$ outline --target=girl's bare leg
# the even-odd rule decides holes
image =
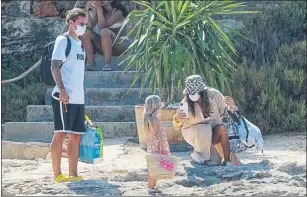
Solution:
[[[156,180],[152,178],[148,175],[148,189],[152,189],[156,186],[157,180]]]

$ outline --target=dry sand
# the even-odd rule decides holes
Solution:
[[[237,167],[209,167],[198,165],[192,165],[190,162],[190,152],[178,153],[174,154],[182,158],[179,168],[173,180],[166,180],[158,182],[158,188],[164,192],[160,195],[178,195],[185,196],[194,195],[198,196],[209,195],[244,195],[248,196],[261,195],[306,195],[306,136],[301,134],[285,134],[281,135],[270,135],[264,137],[265,143],[265,149],[263,154],[252,149],[238,155],[244,165]],[[79,162],[79,172],[85,179],[84,181],[75,183],[55,183],[52,178],[51,163],[50,158],[33,160],[2,160],[2,195],[35,195],[39,196],[48,195],[88,195],[92,196],[97,195],[103,195],[108,196],[112,195],[139,196],[148,196],[147,191],[145,153],[139,149],[138,145],[127,141],[127,138],[111,139],[106,140],[105,151],[105,158],[103,163],[93,165]],[[62,159],[63,172],[68,172],[68,164],[67,159]]]

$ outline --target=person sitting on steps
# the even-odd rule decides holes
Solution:
[[[85,49],[88,62],[87,69],[90,70],[97,70],[94,55],[95,51],[99,54],[104,55],[104,71],[111,71],[111,61],[112,55],[117,56],[121,55],[128,48],[131,43],[129,40],[123,40],[123,37],[126,33],[125,29],[116,41],[114,41],[128,13],[126,9],[122,4],[115,0],[101,0],[99,1],[88,1],[86,6],[86,10],[88,17],[88,24],[87,29],[84,35],[80,37],[83,43]]]

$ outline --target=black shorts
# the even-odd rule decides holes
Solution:
[[[54,133],[58,133],[65,132],[63,133],[81,134],[85,134],[85,108],[84,104],[67,104],[66,107],[58,100],[54,98],[52,98],[52,103],[54,118]],[[60,93],[56,93],[55,92],[54,97],[58,98]],[[67,111],[66,113],[66,109],[67,107]]]

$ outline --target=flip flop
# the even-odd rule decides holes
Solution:
[[[110,67],[103,67],[103,69],[101,70],[106,71],[112,71],[112,68]]]
[[[150,189],[152,188],[148,188],[148,193],[151,194],[157,194],[162,193],[162,191],[156,188]]]
[[[86,71],[98,71],[98,69],[96,67],[86,66]]]
[[[82,181],[83,179],[83,177],[81,176],[69,176],[68,175],[67,180],[72,182],[77,181]]]
[[[69,180],[68,181],[68,176],[64,174],[61,174],[54,179],[57,183],[65,182],[68,182]]]

